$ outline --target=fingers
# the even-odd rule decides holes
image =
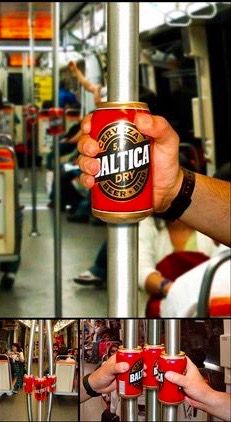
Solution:
[[[138,112],[137,111],[134,121],[135,124],[141,133],[149,136],[155,139],[155,141],[163,144],[167,141],[169,144],[169,139],[174,140],[178,142],[179,138],[177,134],[168,122],[167,120],[160,116],[154,116]]]
[[[86,155],[90,157],[95,157],[99,152],[100,151],[98,143],[92,138],[87,134],[85,134],[81,136],[78,143],[78,151],[82,154]]]
[[[81,126],[83,133],[90,133],[91,128],[91,124],[92,114],[88,114],[82,121]]]
[[[185,376],[175,372],[171,371],[167,371],[165,374],[165,378],[169,381],[180,386],[184,388],[186,388],[188,383],[186,378]]]
[[[124,362],[116,363],[116,355],[114,355],[108,360],[108,364],[110,363],[110,365],[108,365],[108,370],[111,372],[111,375],[115,375],[126,372],[129,370],[130,365],[126,362]],[[106,368],[106,365],[105,366]]]

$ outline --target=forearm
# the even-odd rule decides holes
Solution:
[[[73,74],[77,79],[79,82],[85,89],[86,90],[92,93],[95,93],[95,91],[97,87],[98,86],[94,84],[89,81],[82,73],[79,69],[75,69],[75,72],[74,70]]]
[[[231,419],[231,398],[230,394],[222,392],[219,392],[212,390],[211,394],[210,401],[211,402],[206,405],[206,412],[222,420],[226,421],[230,421]]]
[[[180,220],[212,238],[229,246],[230,244],[230,184],[204,175],[196,174],[196,181],[195,188],[192,195],[192,203],[183,214]]]

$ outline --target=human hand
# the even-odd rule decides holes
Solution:
[[[71,60],[68,64],[68,69],[69,69],[71,73],[75,71],[77,67],[76,63],[72,61]]]
[[[92,389],[98,393],[110,393],[116,389],[116,375],[129,371],[129,364],[125,362],[116,363],[116,356],[115,354],[109,358],[102,366],[92,373],[90,375],[88,381]]]
[[[179,161],[178,157],[179,151],[179,138],[177,134],[170,125],[163,117],[157,116],[152,116],[137,112],[134,122],[141,133],[155,139],[151,144],[151,162],[153,178],[153,209],[158,212],[163,212],[167,210],[173,200],[177,195],[181,186],[183,178],[183,173],[179,165]],[[79,140],[78,149],[81,154],[79,158],[79,164],[80,168],[83,172],[80,179],[81,183],[87,188],[92,188],[95,182],[94,177],[100,169],[100,163],[94,158],[100,151],[98,144],[95,140],[91,138],[89,134],[91,130],[91,115],[87,115],[82,122],[82,135]]]
[[[206,382],[202,376],[197,368],[187,356],[187,363],[186,374],[184,375],[171,371],[167,371],[165,374],[165,378],[169,381],[183,388],[186,395],[185,400],[192,406],[202,410],[207,411],[208,404],[209,406],[213,398],[213,390]]]
[[[121,373],[124,373],[128,371],[130,366],[127,362],[122,362],[116,363],[116,354],[114,354],[99,368],[89,375],[88,381],[92,389],[98,393],[110,393],[116,389],[116,376]],[[146,377],[146,371],[147,367],[144,364],[144,369],[143,376]]]

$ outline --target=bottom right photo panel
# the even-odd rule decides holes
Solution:
[[[99,421],[104,422],[169,421],[231,421],[230,385],[231,381],[231,319],[213,318],[206,319],[80,319],[80,421]]]

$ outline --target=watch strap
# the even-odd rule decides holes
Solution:
[[[101,393],[98,393],[92,389],[89,383],[88,379],[91,374],[90,372],[89,374],[88,374],[84,376],[82,381],[83,383],[83,385],[87,393],[90,397],[96,397],[101,395]]]

